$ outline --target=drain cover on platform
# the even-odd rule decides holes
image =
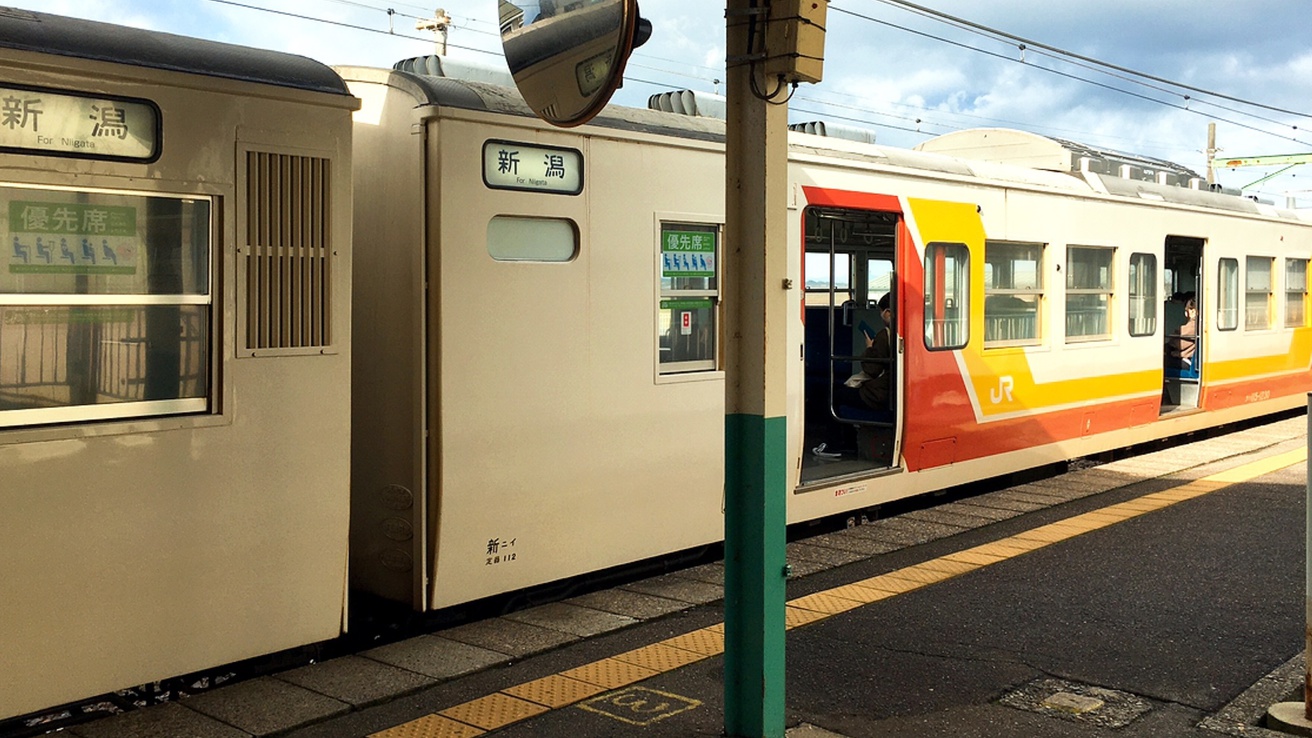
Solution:
[[[1043,678],[1031,682],[1005,695],[999,700],[999,704],[1076,722],[1108,728],[1120,728],[1132,722],[1151,709],[1151,705],[1141,698],[1122,692],[1051,678]]]

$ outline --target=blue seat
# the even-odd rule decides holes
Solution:
[[[1167,364],[1165,368],[1165,376],[1169,378],[1188,379],[1198,380],[1200,376],[1200,369],[1201,341],[1199,341],[1187,367],[1172,365],[1175,361],[1173,357],[1167,356],[1166,360]]]

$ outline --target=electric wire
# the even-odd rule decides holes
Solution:
[[[382,30],[354,24],[270,8],[257,6],[231,0],[209,0],[210,2],[252,10],[319,23],[336,26],[352,30],[361,31],[384,35],[396,38],[432,43],[434,39],[398,33],[390,30]],[[502,53],[472,47],[447,43],[448,48],[500,57]]]
[[[926,15],[941,19],[954,25],[970,27],[1023,44],[1027,47],[1037,48],[1141,78],[1206,95],[1272,111],[1296,116],[1302,118],[1312,118],[1312,114],[1290,110],[1240,98],[1171,80],[1100,60],[1012,34],[913,3],[908,0],[876,0],[877,2],[909,9],[922,15]],[[832,10],[846,11],[831,6]]]
[[[1312,145],[1297,138],[1270,131],[1251,125],[1218,116],[1206,114],[1183,105],[1159,99],[1140,93],[1124,89],[1059,70],[1027,63],[1009,56],[922,31],[844,9],[831,6],[831,10],[873,23],[886,26],[946,44],[1010,62],[1024,64],[1028,67],[1045,71],[1052,74],[1125,95],[1192,114],[1212,118],[1248,130],[1280,138],[1304,145]]]
[[[1138,74],[1148,79],[1189,89],[1262,108],[1295,115],[1300,113],[1192,87],[1102,62],[994,29],[901,0],[876,0],[923,15],[928,15],[950,25],[971,29],[983,36],[990,34],[1023,42],[1041,50],[1051,50],[1051,54],[1035,53],[1052,58],[1053,54],[1080,60],[1080,63],[1064,61],[1080,67],[1101,73],[1108,73],[1090,65],[1101,65],[1130,74]],[[432,39],[388,30],[384,30],[318,17],[258,6],[232,0],[210,0],[211,2],[341,27],[347,29],[386,35],[396,38],[432,43]],[[869,22],[887,26],[901,31],[988,56],[1013,62],[1026,63],[1010,56],[990,51],[845,9],[831,6],[832,10]],[[1206,115],[1201,112],[1187,107],[1040,65],[1026,64],[1031,67],[1056,75],[1196,115]],[[719,79],[641,64],[635,66],[651,71],[719,85]],[[1240,122],[1216,116],[1208,116],[1237,127],[1307,145],[1304,141]],[[392,7],[385,8],[351,0],[329,0],[338,3],[419,20],[424,18],[396,12]],[[1281,123],[1249,113],[1233,110],[1205,100],[1184,96],[1186,100],[1201,105],[1208,105],[1268,122]],[[475,47],[448,43],[449,48],[497,57],[502,56],[499,52]],[[910,119],[872,109],[846,106],[854,110],[883,118]],[[949,124],[934,122],[920,118],[916,124],[958,130]],[[802,95],[798,100],[842,107],[842,105]],[[840,119],[868,123],[867,120],[827,113],[799,110],[816,114],[828,114]],[[931,112],[937,116],[968,115],[951,111],[934,110],[926,108],[926,112]],[[467,28],[467,30],[483,35],[498,36],[496,32]],[[880,123],[894,129],[919,133],[920,130]],[[670,86],[646,79],[632,81],[659,86]],[[658,57],[649,57],[661,62],[680,64],[684,63]],[[1167,94],[1179,94],[1153,87],[1157,91]],[[715,67],[699,66],[703,69],[718,71]],[[1113,75],[1127,82],[1124,77]],[[477,23],[486,22],[478,18]]]
[[[1122,71],[1120,67],[1094,59],[1090,59],[1062,50],[1054,52],[1047,49],[1053,48],[974,23],[967,20],[934,11],[923,10],[918,6],[893,0],[875,0],[906,11],[911,12],[1009,46],[1016,46],[1015,41],[1021,41],[1022,60],[1026,51],[1077,67],[1176,97],[1283,127],[1298,129],[1287,122],[1231,107],[1179,92],[1171,88],[1145,81],[1136,76],[1185,89],[1199,90],[1171,81],[1145,75],[1132,70]],[[1206,94],[1233,100],[1253,107],[1270,108],[1260,103],[1211,93]]]

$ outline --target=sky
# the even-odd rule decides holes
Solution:
[[[919,12],[901,0],[830,0],[823,82],[799,87],[790,103],[791,122],[821,120],[874,130],[878,144],[910,148],[935,135],[975,127],[1016,128],[1114,150],[1169,160],[1205,174],[1208,123],[1216,123],[1218,159],[1312,152],[1312,8],[1307,0],[1099,0],[916,0],[918,6],[1029,42],[1010,40]],[[416,19],[432,17],[436,6],[387,0],[7,0],[11,6],[304,55],[330,65],[391,66],[395,61],[434,52],[433,34],[415,29]],[[640,0],[641,12],[654,24],[651,40],[634,53],[613,103],[644,107],[650,95],[677,88],[724,93],[724,5],[718,0]],[[495,0],[449,0],[442,6],[455,23],[448,38],[450,58],[501,67]],[[1244,191],[1284,207],[1291,196],[1297,206],[1312,208],[1312,164],[1298,166]],[[1217,169],[1217,182],[1239,189],[1279,170],[1280,166]],[[1061,51],[1159,78],[1150,80],[1065,56]]]

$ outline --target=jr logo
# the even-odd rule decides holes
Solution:
[[[993,404],[1000,404],[1004,399],[1008,402],[1012,402],[1012,392],[1014,385],[1014,381],[1011,376],[1006,375],[999,378],[999,382],[997,387],[990,391],[990,399]]]

